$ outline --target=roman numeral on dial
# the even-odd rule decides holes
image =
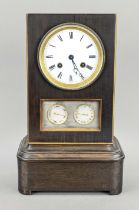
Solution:
[[[63,41],[62,37],[61,36],[61,35],[56,36],[58,37],[60,41]]]
[[[87,49],[91,47],[92,46],[94,45],[92,44],[91,44],[86,47]]]
[[[57,46],[55,46],[51,44],[48,45],[55,48]]]
[[[69,32],[69,35],[70,39],[73,39],[73,32]]]
[[[69,75],[69,81],[71,82],[73,80],[72,75]]]
[[[47,56],[45,57],[47,58],[53,58],[53,55],[49,55]]]
[[[49,70],[52,70],[57,66],[53,65],[49,67]]]
[[[94,68],[89,65],[86,65],[86,69],[87,67],[90,71],[91,70]]]
[[[89,58],[96,58],[96,55],[89,55]]]
[[[81,42],[84,36],[83,34],[80,40]]]
[[[57,77],[58,77],[60,80],[62,76],[62,72],[60,72]]]

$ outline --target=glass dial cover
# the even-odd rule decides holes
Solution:
[[[66,119],[67,121],[68,114],[64,106],[57,104],[56,104],[51,107],[50,108],[48,111],[48,119],[51,123],[59,125],[65,123]]]
[[[95,114],[94,110],[91,106],[84,104],[80,105],[79,105],[75,111],[74,114],[74,118],[76,122],[83,125],[91,123],[94,119]]]

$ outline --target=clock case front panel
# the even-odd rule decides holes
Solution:
[[[59,143],[78,143],[84,144],[91,143],[112,143],[113,137],[113,105],[114,83],[114,64],[115,42],[115,34],[116,16],[113,14],[27,14],[27,38],[28,66],[28,133],[29,143]],[[58,25],[70,22],[83,24],[89,27],[95,31],[101,39],[103,43],[105,49],[106,57],[104,68],[101,74],[97,80],[91,85],[83,89],[79,90],[65,90],[59,89],[50,84],[42,75],[39,69],[37,61],[37,57],[38,47],[40,42],[42,38],[49,30]],[[102,99],[102,120],[101,131],[94,132],[90,132],[70,131],[71,132],[63,131],[58,132],[44,131],[40,131],[40,99],[61,100],[67,98],[69,100]]]

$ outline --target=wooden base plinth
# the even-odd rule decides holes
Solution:
[[[113,195],[119,194],[122,190],[123,164],[124,155],[118,141],[115,137],[113,144],[109,145],[85,145],[77,146],[73,145],[69,146],[57,145],[28,145],[28,137],[25,137],[21,143],[17,154],[18,164],[18,187],[19,191],[23,194],[32,194],[32,192],[40,192],[44,191],[49,192],[92,192],[103,191],[108,192]]]

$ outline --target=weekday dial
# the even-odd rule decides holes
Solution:
[[[55,104],[56,105],[52,105],[48,111],[47,116],[48,114],[48,119],[51,123],[59,125],[62,124],[67,120],[68,114],[64,106],[63,105]]]
[[[74,118],[76,122],[83,125],[91,123],[93,121],[95,114],[93,107],[90,106],[85,104],[82,104],[78,106],[74,113]]]
[[[39,63],[41,71],[46,78],[54,85],[61,88],[68,89],[79,89],[87,86],[96,79],[102,69],[103,64],[104,60],[104,51],[103,46],[100,40],[95,33],[91,30],[82,25],[70,24],[64,24],[66,25],[61,25],[55,28],[48,33],[43,39],[39,49]]]

